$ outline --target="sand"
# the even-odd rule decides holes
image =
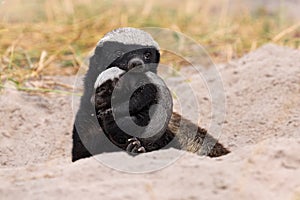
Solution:
[[[153,172],[135,174],[123,172],[108,167],[94,158],[82,159],[75,163],[71,163],[71,137],[73,116],[72,111],[71,96],[54,94],[40,95],[34,95],[14,90],[13,85],[6,85],[7,89],[1,92],[0,99],[0,199],[55,199],[59,198],[70,199],[188,199],[289,199],[293,200],[300,199],[300,51],[268,44],[236,61],[226,64],[217,66],[222,78],[226,97],[226,115],[222,123],[222,133],[219,138],[222,143],[231,150],[230,154],[217,158],[203,157],[173,149],[158,151],[131,158],[123,152],[98,155],[97,158],[113,161],[127,159],[133,163],[124,163],[125,168],[135,162],[142,165],[139,167],[151,166],[151,160],[158,163],[162,163],[174,154],[180,154],[180,157],[167,166]],[[214,118],[209,108],[210,102],[200,80],[194,76],[191,69],[185,68],[184,73],[190,74],[189,82],[197,88],[196,95],[200,103],[200,115],[199,124],[207,129]],[[75,77],[52,77],[72,85]],[[169,83],[178,86],[182,80],[170,77]],[[140,160],[146,160],[143,164]]]

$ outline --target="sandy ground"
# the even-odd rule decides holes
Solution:
[[[82,159],[75,163],[70,163],[72,118],[71,96],[54,94],[48,95],[32,95],[22,92],[17,92],[13,89],[6,89],[0,96],[0,178],[0,199],[55,199],[59,198],[70,199],[158,199],[287,199],[296,200],[300,198],[300,51],[290,49],[269,44],[255,51],[232,63],[217,66],[222,76],[226,98],[226,116],[223,122],[223,130],[219,141],[232,151],[229,155],[217,158],[200,157],[190,153],[185,153],[172,164],[160,170],[150,173],[134,174],[121,172],[110,168],[100,163],[94,158]],[[210,109],[204,108],[210,105],[205,92],[202,93],[201,80],[191,75],[189,79],[191,84],[198,87],[197,94],[201,108],[199,112],[201,115],[199,123],[206,128],[214,116],[210,116]],[[159,154],[170,155],[178,153],[178,150],[171,149],[144,154],[131,159],[147,160],[161,158]],[[124,152],[99,155],[108,159],[118,160],[128,156]],[[75,77],[59,78],[72,85]],[[170,78],[174,85],[180,85],[180,79]],[[189,73],[190,69],[186,68],[184,73]],[[145,161],[144,165],[152,164]]]

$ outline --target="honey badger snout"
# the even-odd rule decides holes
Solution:
[[[130,59],[128,62],[128,68],[129,70],[135,68],[144,68],[145,64],[143,60],[139,58],[135,58],[137,57]]]

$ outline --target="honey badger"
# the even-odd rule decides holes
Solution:
[[[171,95],[167,87],[163,84],[156,84],[160,81],[152,75],[157,73],[157,69],[160,58],[159,47],[149,34],[138,29],[130,28],[119,28],[105,35],[99,42],[96,47],[94,54],[90,59],[89,68],[85,76],[84,83],[84,93],[81,99],[80,106],[75,118],[73,129],[73,138],[72,161],[87,157],[104,152],[125,150],[133,154],[148,152],[164,148],[173,147],[212,157],[221,156],[230,152],[219,143],[203,129],[185,119],[178,114],[172,111],[172,100]],[[121,98],[115,100],[114,91],[125,94],[131,94],[126,105]],[[158,129],[151,124],[152,118],[159,120],[161,116],[165,116]],[[162,104],[164,108],[164,113],[159,109],[151,110],[152,106],[158,104]],[[128,123],[131,119],[139,128],[136,132]],[[134,90],[130,91],[134,86],[141,84]],[[124,127],[129,130],[124,132]],[[116,119],[116,112],[118,116]]]

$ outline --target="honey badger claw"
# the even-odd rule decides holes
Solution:
[[[134,137],[135,138],[132,138],[128,139],[129,144],[128,145],[126,149],[127,152],[134,153],[145,153],[146,151],[144,147],[143,147],[141,143],[138,139]]]

